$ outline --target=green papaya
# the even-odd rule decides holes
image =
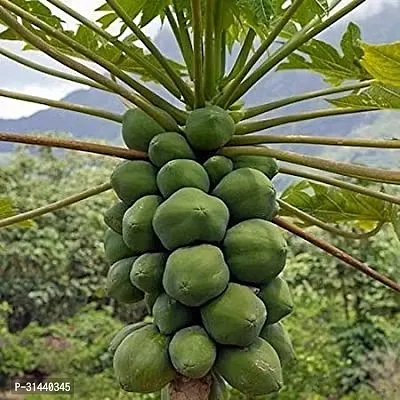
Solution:
[[[139,108],[134,109],[130,109],[123,114],[122,129],[122,136],[124,141],[128,148],[140,151],[147,152],[151,139],[155,136],[165,131],[155,120]]]
[[[123,239],[126,244],[134,253],[136,255],[154,251],[159,247],[159,241],[153,229],[152,222],[156,210],[162,202],[162,198],[155,195],[148,195],[150,196],[145,196],[138,200],[128,209],[123,218],[123,231],[122,233]]]
[[[153,307],[153,314],[154,322],[162,334],[169,335],[185,327],[190,326],[195,321],[195,311],[180,303],[164,292],[157,297]]]
[[[283,385],[282,370],[279,358],[276,352],[271,345],[261,338],[257,338],[250,346],[242,348],[234,347],[220,347],[215,366],[216,370],[232,387],[249,396],[268,395],[279,391]]]
[[[117,349],[114,356],[113,365],[115,374],[122,389],[128,392],[151,393],[159,391],[175,378],[176,373],[169,359],[168,350],[170,339],[166,336],[161,334],[155,326],[151,324],[137,330],[124,339]]]
[[[158,297],[162,292],[157,291],[153,292],[145,293],[144,298],[144,300],[146,308],[148,315],[152,316],[153,314],[153,309],[155,302]]]
[[[241,168],[231,172],[223,178],[213,191],[212,194],[225,202],[230,212],[231,218],[235,221],[240,221],[253,218],[259,218],[268,220],[272,218],[276,200],[276,191],[270,180],[260,171],[250,168]]]
[[[185,131],[186,136],[189,142],[195,149],[202,150],[215,150],[225,145],[233,136],[235,129],[235,123],[227,111],[217,106],[207,106],[207,107],[194,110],[189,115],[186,122]]]
[[[287,244],[280,229],[273,223],[259,219],[252,219],[241,222],[228,230],[223,243],[223,249],[227,263],[233,276],[239,281],[257,284],[269,281],[278,276],[283,269],[285,265],[287,253]]]
[[[250,288],[234,283],[230,283],[224,293],[201,308],[201,315],[204,327],[210,336],[218,343],[223,345],[246,346],[250,345],[258,337],[266,319],[266,309],[263,303],[254,293]]]
[[[213,366],[216,358],[216,347],[214,343],[209,337],[205,331],[201,326],[191,326],[178,331],[173,337],[169,346],[169,353],[171,361],[175,369],[182,375],[190,378],[199,379],[208,374]]]
[[[156,182],[156,176],[157,172],[154,166],[150,162],[139,160],[133,161],[125,161],[118,165],[118,166],[113,172],[111,176],[111,184],[115,192],[120,199],[129,206],[133,205],[133,203],[143,196],[157,194],[158,190]]]
[[[149,147],[149,157],[152,163],[158,167],[165,165],[169,161],[177,159],[189,159],[193,160],[196,158],[194,153],[184,136],[174,132],[167,132],[155,136],[151,141]]]
[[[282,365],[286,365],[295,359],[295,352],[290,338],[286,330],[280,321],[274,324],[270,325],[265,324],[260,334],[260,337],[267,341],[270,345],[274,348],[278,355]]]
[[[123,240],[122,236],[111,229],[107,228],[105,232],[104,239],[104,248],[106,261],[111,265],[118,261],[122,259],[128,258],[134,255],[132,250],[129,248],[127,246]]]
[[[214,187],[219,183],[221,179],[233,170],[233,162],[229,158],[222,156],[216,155],[208,159],[203,165],[207,172],[209,176],[210,182],[212,187]]]
[[[112,339],[109,345],[108,350],[110,353],[114,354],[119,345],[120,345],[125,338],[133,332],[149,324],[150,323],[144,322],[136,322],[138,323],[130,324],[125,326],[116,333]]]
[[[276,277],[262,287],[258,295],[264,303],[268,312],[266,324],[274,324],[279,321],[292,312],[293,308],[293,302],[289,287],[286,281],[280,277]]]
[[[132,257],[130,258],[124,259],[117,262],[111,266],[108,272],[106,281],[107,291],[108,295],[113,298],[122,303],[136,303],[144,298],[144,293],[137,288],[132,285],[129,278],[130,271],[134,262],[137,257]]]
[[[167,198],[177,191],[182,188],[189,187],[197,188],[205,192],[208,192],[210,187],[210,183],[208,175],[205,169],[198,163],[192,160],[187,160],[179,159],[170,161],[161,168],[157,175],[157,185],[164,198]]]
[[[145,253],[137,258],[133,264],[130,274],[130,279],[133,285],[137,287],[141,290],[147,293],[157,292],[162,290],[162,279],[168,254],[164,253]]]
[[[233,160],[234,169],[246,168],[250,168],[258,170],[265,174],[269,179],[271,179],[276,176],[279,170],[278,164],[274,158],[269,157],[265,156],[251,155],[238,155],[231,157],[232,162]]]
[[[209,195],[196,188],[184,188],[177,191],[159,206],[156,211],[153,220],[153,228],[165,248],[171,250],[200,241],[211,243],[216,243],[222,241],[225,235],[229,219],[229,211],[224,202],[217,198]]]
[[[228,387],[223,379],[217,372],[213,371],[212,374],[213,381],[212,381],[210,393],[209,398],[209,400],[228,400],[230,396],[229,395]]]
[[[107,210],[104,214],[104,221],[107,226],[117,233],[121,235],[122,235],[122,222],[123,216],[129,207],[125,204],[122,202],[120,202],[115,204]]]
[[[191,307],[200,306],[208,301],[221,294],[227,287],[229,280],[229,270],[224,260],[223,252],[217,247],[206,243],[202,245],[180,248],[174,251],[168,258],[163,278],[163,285],[166,292],[181,303]]]

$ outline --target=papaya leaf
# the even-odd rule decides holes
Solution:
[[[372,86],[355,94],[353,94],[339,98],[333,99],[325,99],[330,103],[338,107],[347,107],[352,108],[367,107],[385,109],[400,109],[400,88],[392,86],[380,84],[373,84]]]
[[[392,44],[370,45],[363,42],[362,47],[364,55],[361,61],[362,66],[370,73],[372,77],[385,84],[400,87],[400,42],[396,42]]]
[[[10,199],[6,197],[0,197],[0,220],[16,215],[15,209]],[[30,220],[26,220],[14,225],[23,228],[29,228],[33,226],[34,226],[34,222]]]
[[[282,200],[303,211],[327,223],[339,224],[340,223],[350,223],[354,226],[361,229],[371,229],[376,223],[385,222],[391,222],[391,218],[393,210],[393,206],[387,202],[367,196],[342,189],[312,182],[306,180],[302,180],[288,187],[281,196]],[[290,215],[290,211],[282,210],[282,215]]]
[[[293,21],[294,20],[304,26],[313,19],[317,15],[322,17],[328,13],[329,7],[328,0],[305,0],[293,17]]]

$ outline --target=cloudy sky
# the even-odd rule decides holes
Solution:
[[[45,75],[23,67],[1,56],[0,57],[0,88],[30,94],[34,94],[53,99],[59,99],[81,87],[77,84],[74,84],[60,79],[48,78]],[[23,116],[27,116],[45,107],[33,104],[2,98],[0,98],[0,118],[19,118]],[[351,15],[351,18],[361,19],[376,13],[388,3],[398,4],[400,0],[368,0]],[[63,1],[86,16],[94,16],[93,10],[100,4],[104,2],[103,0],[65,0]],[[61,65],[42,55],[35,52],[23,52],[23,55],[36,61],[56,68],[63,69]],[[0,45],[17,53],[21,53],[19,44],[8,42],[2,42]],[[153,35],[157,33],[159,27],[154,23],[147,31],[148,34]],[[67,23],[73,26],[74,21],[63,16]]]

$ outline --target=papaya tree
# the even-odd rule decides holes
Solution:
[[[292,312],[293,304],[289,287],[282,276],[288,248],[283,231],[300,237],[397,293],[400,285],[377,270],[309,232],[308,227],[316,227],[357,241],[378,234],[384,225],[391,224],[400,235],[399,199],[392,186],[400,184],[400,171],[342,162],[276,148],[274,144],[301,144],[400,150],[400,140],[352,138],[299,135],[270,134],[269,129],[321,118],[398,109],[400,105],[400,43],[373,45],[362,42],[359,26],[350,22],[342,38],[339,49],[316,38],[368,0],[129,0],[107,0],[96,10],[100,17],[94,22],[59,0],[0,0],[1,39],[25,43],[24,49],[42,52],[72,72],[41,65],[1,47],[1,54],[29,68],[118,96],[126,107],[124,114],[2,90],[0,96],[38,103],[121,123],[121,134],[126,148],[44,136],[0,133],[0,140],[100,154],[123,160],[110,175],[110,181],[39,209],[16,215],[6,198],[2,200],[0,228],[22,223],[112,189],[117,199],[104,216],[106,227],[104,246],[109,265],[107,293],[122,303],[145,302],[154,322],[128,326],[116,335],[109,349],[114,353],[114,372],[123,390],[142,393],[161,392],[165,399],[223,399],[228,385],[251,397],[278,392],[283,387],[282,369],[295,353],[281,320]],[[328,87],[248,107],[243,97],[263,79],[282,70],[306,70],[322,75]],[[157,19],[173,34],[182,57],[176,60],[166,56],[143,29]],[[274,111],[313,99],[326,99],[326,108],[301,113],[272,116]],[[272,180],[282,175],[302,178],[279,195]],[[64,19],[67,15],[78,23],[76,29],[67,28]]]

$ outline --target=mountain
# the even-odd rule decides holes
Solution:
[[[120,128],[118,124],[101,119],[61,110],[47,109],[38,112],[28,117],[15,120],[0,120],[0,131],[17,132],[42,132],[71,133],[75,138],[100,139],[120,143]],[[245,97],[246,104],[251,105],[262,103],[300,93],[319,89],[325,85],[318,75],[303,71],[283,71],[268,75]],[[276,132],[345,136],[351,135],[355,132],[366,132],[366,128],[379,122],[379,113],[340,117],[333,117],[288,125],[272,130]],[[384,7],[379,13],[364,19],[354,19],[362,28],[364,40],[376,43],[399,41],[398,20],[400,13],[400,4]],[[64,101],[105,109],[116,112],[123,112],[124,107],[118,97],[95,89],[76,91],[65,97]],[[167,29],[163,29],[157,39],[157,43],[161,50],[170,57],[179,58],[179,52],[173,37]],[[326,108],[326,104],[321,99],[287,107],[283,110],[285,114],[319,108]],[[330,42],[337,44],[348,22],[343,22],[331,28],[320,37]],[[321,147],[302,146],[301,151],[320,153]],[[12,150],[13,144],[0,144],[0,151],[7,152]],[[281,111],[270,115],[283,115]],[[373,135],[370,129],[368,135]],[[384,115],[392,115],[392,112]]]

